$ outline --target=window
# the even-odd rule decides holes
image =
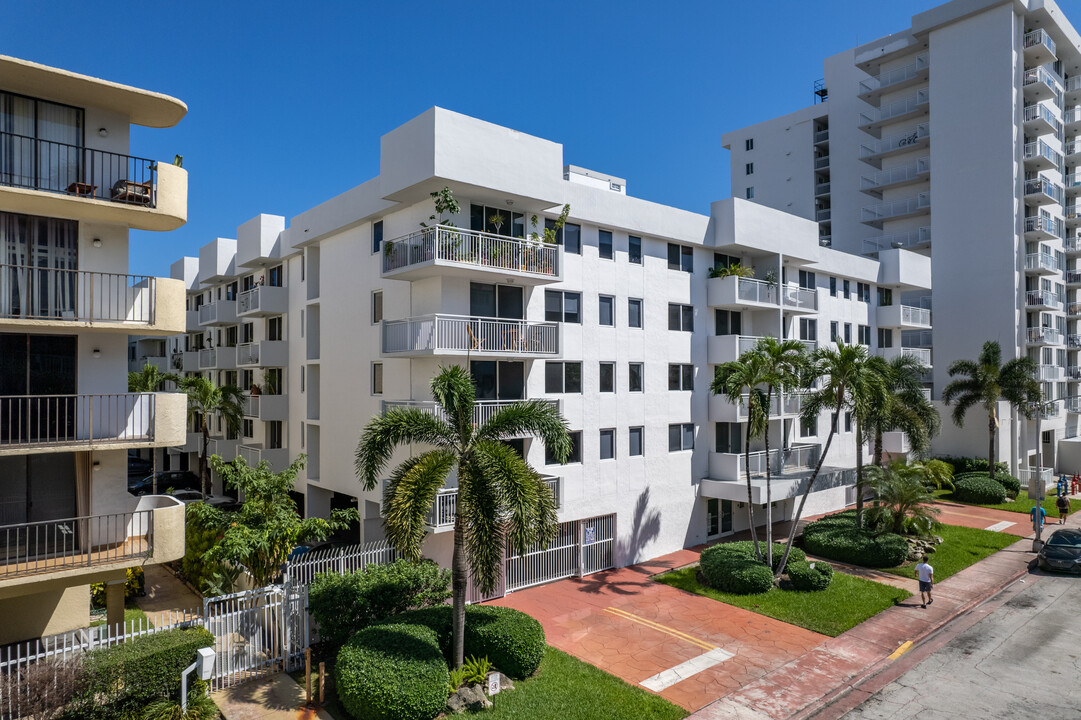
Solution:
[[[576,254],[581,255],[581,227],[575,224],[565,223],[562,229],[555,230],[556,221],[551,219],[545,219],[545,228],[550,229],[555,231],[557,245],[563,245],[566,253]]]
[[[599,257],[602,259],[613,259],[613,237],[611,231],[599,230],[598,239],[598,243]]]
[[[571,450],[564,464],[577,463],[581,463],[581,431],[572,431],[569,433],[571,442]],[[545,464],[550,465],[559,464],[558,460],[554,456],[546,446],[545,451]]]
[[[678,270],[686,272],[693,272],[693,248],[672,243],[667,244],[668,264],[668,268],[672,270]]]
[[[831,276],[829,279],[829,293],[831,297],[836,297],[837,291],[837,278]]]
[[[373,291],[371,299],[371,321],[373,325],[381,322],[383,318],[383,295],[382,291]]]
[[[745,150],[750,151],[754,149],[754,138],[747,138],[745,141]]]
[[[740,311],[715,310],[715,335],[737,335],[741,334],[742,326],[742,317]]]
[[[669,391],[693,391],[694,375],[694,368],[693,364],[669,364]]]
[[[254,438],[254,423],[252,419],[245,418],[242,422],[242,431],[243,437],[248,438]]]
[[[857,284],[857,297],[859,301],[869,303],[871,298],[871,291],[870,284],[859,282]]]
[[[848,433],[852,432],[852,414],[850,411],[845,413],[844,420],[844,432]]]
[[[599,365],[599,392],[604,393],[610,393],[615,392],[615,363],[611,362],[601,362]]]
[[[301,260],[300,269],[300,280],[304,281],[306,277],[306,253],[300,256],[300,262]],[[303,439],[303,433],[302,435],[302,441]]]
[[[892,289],[888,288],[880,288],[878,290],[878,304],[881,306],[888,306],[892,305]]]
[[[277,316],[266,319],[266,328],[267,340],[278,341],[283,340],[283,320],[282,316]]]
[[[635,264],[642,264],[642,242],[640,237],[634,236],[628,236],[628,262]]]
[[[601,429],[599,433],[600,438],[599,459],[604,460],[614,459],[615,455],[615,429],[610,428],[608,429]]]
[[[582,393],[581,372],[581,362],[547,361],[545,367],[545,393]]]
[[[817,341],[817,321],[814,319],[804,318],[800,318],[799,323],[800,340]]]
[[[839,321],[830,321],[830,341],[836,343],[839,338]]]
[[[811,418],[801,418],[800,425],[800,437],[804,438],[817,436],[817,417],[813,417]]]
[[[852,327],[851,323],[845,323],[843,328],[844,334],[844,344],[851,344],[851,333]]]
[[[263,394],[270,395],[277,395],[281,394],[285,388],[284,381],[284,373],[282,368],[269,368],[264,371],[263,380]]]
[[[871,330],[870,326],[860,324],[857,328],[857,335],[858,343],[867,346],[871,346]]]
[[[628,298],[628,327],[639,328],[643,327],[642,308],[642,299],[634,298]]]
[[[270,268],[267,280],[268,280],[268,285],[272,287],[281,287],[283,280],[283,267],[280,265]]]
[[[694,423],[669,424],[669,452],[675,452],[689,450],[694,450]]]
[[[481,231],[508,237],[525,238],[525,216],[521,213],[510,212],[505,208],[500,208],[471,204],[470,209],[470,228],[475,231]]]
[[[745,168],[745,174],[750,175],[754,174],[754,163],[746,163]]]
[[[612,296],[600,295],[598,306],[599,312],[598,321],[601,326],[614,326],[614,299]]]
[[[843,279],[843,295],[844,299],[850,299],[850,281],[847,279]]]
[[[254,341],[254,323],[250,322],[245,322],[240,327],[240,342],[245,343],[249,343]]]
[[[798,282],[800,288],[809,289],[815,289],[816,285],[816,277],[814,272],[800,270],[798,274]]]
[[[372,226],[372,252],[376,253],[380,251],[383,239],[383,221],[380,220],[373,223]]]
[[[735,265],[740,265],[741,261],[739,257],[731,256],[720,253],[714,253],[713,268],[718,270],[724,268],[729,268]]]
[[[892,338],[893,334],[891,329],[883,328],[878,328],[878,348],[888,348],[892,347]]]
[[[628,444],[628,456],[644,456],[644,427],[629,427]]]
[[[694,311],[693,306],[669,303],[668,309],[669,323],[669,330],[688,332],[693,332],[693,317]]]
[[[628,368],[628,392],[643,392],[643,363],[629,363]]]
[[[553,322],[581,323],[581,294],[576,292],[569,292],[545,290],[545,321]]]
[[[302,365],[300,367],[300,390],[302,393],[306,391],[306,366]],[[248,387],[246,386],[240,386],[243,387]]]
[[[745,195],[746,199],[751,200],[749,199],[754,199],[755,193],[753,186],[748,186],[745,191]]]
[[[374,395],[381,395],[383,392],[383,364],[380,362],[372,362],[371,385],[371,393]]]
[[[715,429],[715,451],[719,453],[738,453],[742,451],[741,438],[741,428],[739,423],[717,422]]]

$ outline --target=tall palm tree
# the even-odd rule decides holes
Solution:
[[[783,391],[792,389],[800,385],[802,372],[807,361],[805,344],[795,339],[780,340],[772,337],[764,337],[758,341],[753,351],[762,357],[766,390],[766,396],[763,408],[765,430],[764,434],[766,461],[766,562],[772,567],[773,557],[772,499],[769,432],[770,410],[775,391],[779,400]]]
[[[899,431],[905,432],[915,456],[923,456],[930,448],[930,441],[939,431],[941,422],[938,412],[923,393],[922,376],[926,369],[917,358],[902,354],[888,361],[883,361],[875,364],[883,376],[887,392],[884,404],[871,407],[866,417],[866,431],[873,437],[873,465],[883,466],[883,433]]]
[[[847,345],[838,340],[836,348],[820,348],[813,353],[806,373],[808,377],[824,378],[822,387],[809,393],[803,402],[802,419],[816,420],[821,412],[830,410],[830,430],[818,460],[805,487],[791,525],[785,551],[776,573],[780,576],[786,566],[795,535],[806,501],[820,472],[837,430],[840,413],[850,409],[856,417],[863,417],[871,405],[883,402],[885,391],[881,376],[869,362],[871,358],[865,345]],[[860,437],[857,437],[857,461],[858,511],[862,510],[861,463]]]
[[[199,376],[178,379],[179,389],[187,395],[188,403],[188,420],[196,426],[202,435],[201,450],[199,454],[199,472],[201,487],[204,498],[210,493],[210,483],[207,452],[210,438],[209,418],[216,413],[231,433],[239,433],[242,426],[244,394],[240,388],[234,385],[217,385],[210,379]]]
[[[176,384],[180,381],[177,376],[169,373],[162,373],[157,366],[146,363],[140,372],[128,372],[128,388],[130,393],[143,392],[147,393],[161,391],[168,381]],[[158,487],[158,448],[151,448],[152,462],[152,493],[157,495]]]
[[[435,415],[416,408],[393,408],[371,420],[364,429],[356,450],[356,473],[367,491],[373,490],[396,448],[413,442],[431,446],[401,463],[391,473],[383,494],[383,521],[388,540],[406,557],[418,559],[426,530],[426,515],[452,469],[457,468],[458,488],[455,510],[452,565],[453,647],[455,668],[463,664],[467,571],[483,594],[491,592],[501,576],[504,549],[523,555],[532,544],[550,542],[557,528],[555,498],[537,472],[502,440],[526,435],[539,437],[550,452],[562,463],[571,452],[571,441],[564,418],[552,404],[541,401],[522,401],[503,408],[477,428],[474,421],[475,387],[471,375],[459,366],[442,368],[431,382],[431,392],[441,411]]]
[[[1031,404],[1041,401],[1042,391],[1036,378],[1036,363],[1029,357],[1019,357],[1001,363],[1001,349],[998,342],[986,341],[976,361],[961,359],[951,364],[948,371],[950,377],[955,378],[942,391],[943,402],[948,406],[956,402],[952,414],[953,423],[962,428],[967,411],[977,405],[982,405],[988,416],[988,470],[990,478],[994,478],[995,460],[995,444],[999,419],[997,413],[997,404],[1000,399],[1005,400],[1027,417],[1032,417]]]
[[[742,354],[738,360],[725,363],[717,367],[710,389],[713,394],[722,395],[733,405],[742,406],[746,403],[748,415],[744,437],[744,459],[747,493],[748,524],[757,559],[762,560],[753,513],[753,496],[751,479],[750,450],[751,439],[767,433],[766,394],[762,387],[768,380],[766,363],[761,353],[750,351]]]

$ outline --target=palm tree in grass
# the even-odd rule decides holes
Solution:
[[[207,452],[210,438],[209,418],[216,413],[231,433],[239,433],[242,427],[244,395],[242,390],[234,385],[217,385],[210,379],[199,376],[178,379],[180,390],[188,396],[188,420],[197,427],[202,436],[201,449],[199,455],[199,474],[202,493],[204,498],[210,493],[210,483]]]
[[[767,433],[766,393],[762,387],[768,379],[766,363],[762,355],[752,350],[742,354],[738,360],[725,363],[717,367],[710,389],[713,394],[724,396],[727,401],[735,406],[747,408],[747,419],[744,435],[744,460],[747,494],[748,524],[757,559],[761,560],[762,556],[753,515],[753,495],[751,479],[750,448],[751,439]]]
[[[373,490],[396,448],[416,442],[429,447],[393,468],[383,494],[383,524],[389,541],[406,557],[419,560],[421,543],[426,535],[426,516],[452,469],[457,468],[458,488],[455,510],[452,565],[453,647],[455,668],[463,664],[467,571],[483,594],[491,593],[501,576],[504,550],[523,555],[532,544],[548,544],[557,530],[556,501],[540,474],[502,440],[524,436],[537,436],[560,462],[565,462],[571,451],[571,440],[564,419],[552,404],[541,401],[521,401],[503,408],[478,427],[474,422],[475,388],[471,375],[458,365],[441,369],[431,382],[431,392],[441,411],[435,415],[416,408],[391,408],[365,426],[356,450],[356,473],[367,491]]]
[[[906,434],[913,452],[918,456],[924,455],[930,448],[930,441],[939,431],[941,422],[938,412],[923,392],[922,377],[926,368],[917,358],[902,354],[888,361],[878,360],[874,365],[882,375],[887,391],[885,403],[870,408],[865,420],[865,432],[871,435],[873,444],[873,465],[883,466],[883,436],[885,432],[901,431]]]
[[[790,529],[784,554],[776,572],[778,576],[784,571],[806,501],[817,479],[836,433],[841,412],[849,410],[858,418],[866,415],[869,407],[884,401],[885,389],[881,376],[874,368],[866,347],[861,345],[847,345],[838,340],[836,348],[820,348],[813,353],[806,372],[807,377],[822,378],[822,386],[808,394],[803,403],[801,415],[805,421],[816,421],[821,412],[830,411],[830,430],[817,462],[805,486]],[[862,490],[860,438],[857,436],[857,486]],[[858,511],[862,509],[862,492],[858,492]]]
[[[952,420],[958,427],[962,427],[967,411],[977,405],[981,405],[988,414],[988,475],[993,479],[995,470],[995,443],[999,421],[997,409],[998,400],[1005,400],[1026,417],[1032,417],[1031,404],[1041,401],[1042,391],[1036,378],[1036,363],[1029,357],[1019,357],[1001,363],[1001,349],[998,342],[986,341],[977,360],[960,359],[951,364],[948,370],[949,376],[954,379],[943,389],[942,398],[947,407],[953,403]]]
[[[134,393],[151,393],[161,391],[167,383],[177,384],[179,380],[178,376],[168,373],[162,373],[159,368],[146,362],[141,372],[128,372],[128,391]],[[152,493],[157,494],[158,473],[157,448],[151,448],[152,462]]]

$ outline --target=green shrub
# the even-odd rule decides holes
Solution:
[[[221,540],[221,533],[216,529],[206,528],[202,526],[201,522],[193,516],[192,509],[195,503],[186,506],[185,543],[185,554],[181,562],[181,570],[185,579],[202,592],[207,591],[213,583],[215,575],[222,571],[217,564],[205,562],[204,555]]]
[[[713,553],[734,554],[754,558],[754,543],[750,541],[734,541],[717,544],[710,549]],[[773,569],[776,570],[779,565],[785,549],[785,543],[773,543]],[[789,557],[789,562],[806,560],[806,553],[793,545]],[[758,542],[764,560],[767,554],[766,542]]]
[[[124,593],[126,600],[145,594],[145,576],[142,567],[127,568]],[[92,583],[91,588],[91,608],[106,608],[106,596],[105,583]]]
[[[954,479],[955,490],[953,496],[959,501],[980,504],[1000,504],[1005,502],[1007,493],[1004,486],[984,475],[977,475],[973,474]]]
[[[972,457],[956,457],[944,456],[936,459],[946,462],[952,466],[954,476],[974,472],[982,472],[986,476],[988,469],[988,462],[987,458]],[[1008,473],[1009,468],[1005,462],[995,462],[996,472]]]
[[[197,694],[189,692],[187,713],[183,711],[179,702],[174,700],[159,700],[152,703],[142,710],[141,720],[217,720],[221,715],[215,703],[204,692]]]
[[[115,707],[144,707],[159,699],[166,699],[179,695],[181,671],[195,660],[197,649],[214,645],[215,639],[211,632],[200,626],[186,629],[168,630],[137,638],[118,645],[88,652],[86,664],[91,694],[102,698]]]
[[[895,567],[905,562],[908,555],[908,545],[904,537],[888,532],[879,532],[866,528],[857,528],[855,522],[855,510],[850,510],[824,517],[807,525],[803,532],[803,546],[808,553],[846,563],[875,568]]]
[[[786,570],[793,588],[799,591],[819,591],[826,590],[832,581],[833,569],[829,563],[822,561],[816,561],[812,563],[805,561],[788,563]]]
[[[309,591],[309,609],[319,626],[321,639],[334,645],[342,645],[359,630],[408,610],[443,604],[450,596],[450,573],[428,559],[417,563],[401,559],[387,565],[369,565],[364,571],[346,574],[321,574],[311,583]]]
[[[1016,498],[1021,489],[1021,483],[1016,477],[1012,476],[1005,472],[1000,471],[995,474],[994,481],[1003,486],[1006,491],[1006,495],[1010,498]],[[974,472],[966,473],[955,477],[955,480],[959,480],[972,478],[989,480],[986,470],[982,472]]]
[[[440,650],[438,639],[434,631],[420,624],[385,624],[366,628],[355,634],[339,651],[334,671],[339,700],[349,713],[359,720],[429,720],[444,711],[450,679],[447,665]]]
[[[721,591],[739,594],[757,594],[766,592],[773,587],[774,579],[773,572],[769,566],[755,559],[753,543],[747,542],[717,544],[704,550],[700,557],[700,570],[705,584]],[[779,551],[783,556],[783,546],[775,543],[775,556],[779,547]]]
[[[461,669],[465,671],[465,680],[472,684],[480,684],[485,682],[488,674],[492,668],[492,663],[486,658],[480,658],[469,656],[463,663]]]

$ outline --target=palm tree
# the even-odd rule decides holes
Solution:
[[[952,414],[953,423],[962,428],[967,410],[978,404],[983,406],[988,416],[988,474],[993,480],[995,468],[995,442],[998,425],[997,404],[1000,399],[1005,399],[1014,409],[1019,409],[1025,417],[1032,417],[1031,404],[1041,401],[1042,393],[1039,383],[1035,378],[1036,364],[1031,358],[1021,357],[1008,360],[1005,364],[1001,364],[1001,349],[998,342],[986,341],[976,361],[961,359],[951,364],[948,371],[950,377],[955,378],[943,389],[942,398],[947,407],[956,401]]]
[[[452,565],[453,647],[455,668],[464,661],[465,603],[468,571],[482,593],[492,592],[501,575],[504,549],[523,555],[531,545],[549,543],[557,528],[555,498],[536,470],[502,440],[528,435],[540,438],[548,450],[562,463],[571,452],[571,440],[564,419],[552,404],[541,401],[522,401],[503,408],[477,428],[474,419],[475,384],[469,373],[459,366],[442,368],[431,382],[431,392],[440,410],[436,415],[416,408],[392,408],[367,423],[356,449],[356,472],[366,491],[373,490],[396,447],[419,442],[431,447],[405,460],[392,471],[383,494],[383,521],[388,540],[406,557],[419,560],[421,543],[426,533],[426,515],[452,469],[457,468],[458,488],[455,510]]]
[[[753,513],[753,498],[751,478],[750,451],[751,439],[767,433],[766,395],[761,386],[768,381],[766,362],[760,353],[750,351],[742,354],[738,360],[725,363],[717,367],[710,389],[713,394],[722,395],[733,405],[742,406],[746,403],[748,411],[748,417],[744,438],[744,460],[747,490],[748,523],[757,559],[762,560]]]
[[[883,466],[883,436],[885,432],[900,431],[905,432],[915,456],[923,456],[930,448],[930,440],[939,432],[941,421],[937,411],[929,399],[923,394],[922,376],[926,369],[918,359],[910,355],[901,354],[888,361],[872,358],[875,368],[882,374],[887,393],[884,403],[871,407],[866,417],[866,432],[873,437],[873,464]]]
[[[128,372],[128,388],[130,393],[143,392],[147,393],[160,391],[168,381],[176,384],[180,381],[175,375],[161,372],[158,367],[147,363],[140,372]],[[158,471],[157,448],[151,448],[152,462],[152,493],[157,494]]]
[[[870,406],[884,401],[885,391],[881,376],[869,362],[870,358],[866,347],[861,345],[847,345],[838,340],[836,348],[819,348],[813,354],[806,372],[807,377],[823,378],[823,386],[806,395],[800,416],[805,420],[814,422],[822,411],[830,410],[830,430],[825,444],[803,492],[791,525],[785,551],[776,573],[783,574],[806,501],[820,472],[837,430],[840,413],[849,408],[857,418],[865,416]],[[858,491],[857,506],[858,512],[862,510],[862,455],[859,425],[857,421],[857,483]]]
[[[212,414],[219,414],[229,432],[239,433],[242,425],[244,396],[242,390],[234,385],[225,385],[219,386],[210,379],[200,376],[179,379],[179,387],[188,397],[188,420],[197,427],[202,436],[201,450],[199,456],[199,473],[204,499],[210,490],[207,452],[210,438],[209,419]]]
[[[896,534],[904,534],[907,527],[915,530],[917,534],[927,534],[934,526],[940,510],[932,505],[935,496],[925,486],[925,469],[918,465],[909,465],[901,461],[896,461],[885,467],[875,465],[867,469],[878,505],[869,512],[871,524],[883,527]]]

